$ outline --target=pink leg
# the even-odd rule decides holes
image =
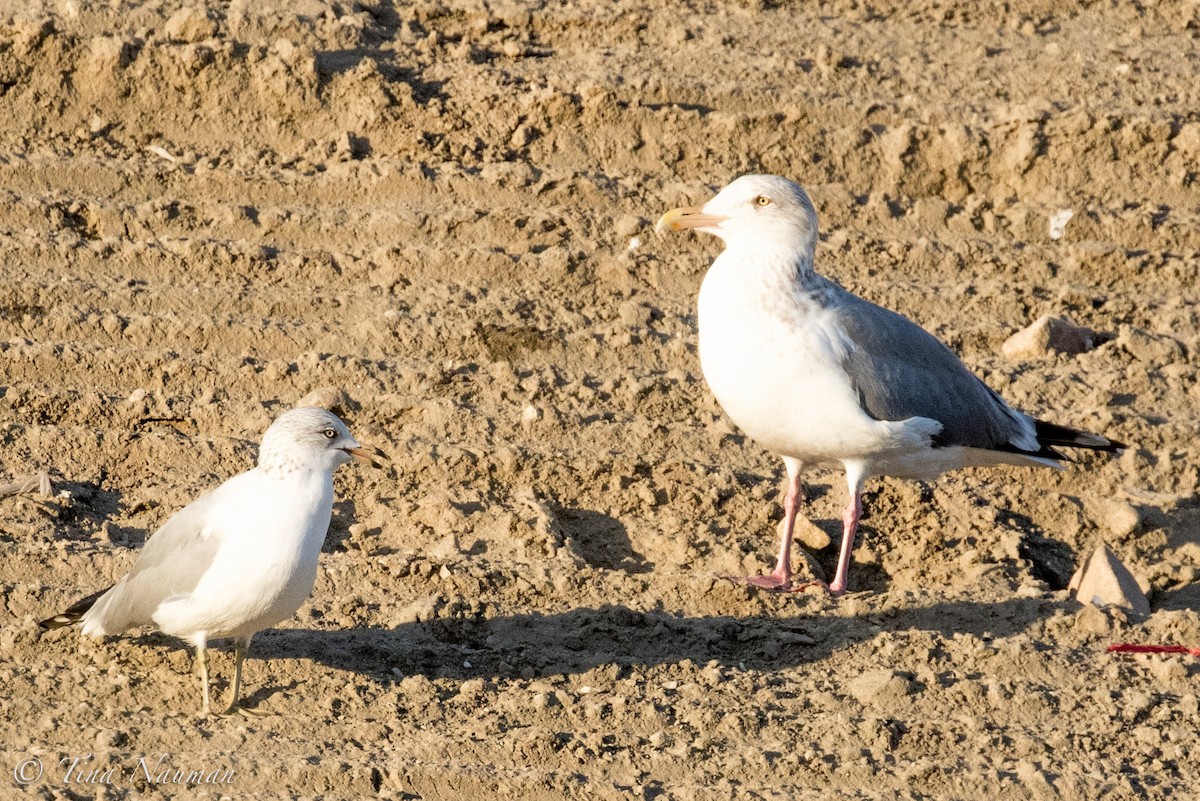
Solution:
[[[729,577],[732,581],[773,590],[784,591],[792,590],[790,558],[796,514],[804,498],[803,490],[798,472],[794,474],[789,470],[788,488],[784,503],[785,517],[783,534],[775,568],[770,574],[763,576],[737,577]]]
[[[855,489],[843,514],[843,520],[844,526],[842,543],[840,549],[838,564],[834,580],[828,587],[831,595],[839,596],[845,593],[848,585],[848,571],[851,559],[857,527],[861,513],[861,493]]]

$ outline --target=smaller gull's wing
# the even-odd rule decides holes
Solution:
[[[147,540],[129,574],[98,599],[83,618],[85,634],[116,634],[133,627],[153,624],[153,615],[162,602],[171,597],[190,593],[213,563],[221,538],[208,529],[210,513],[229,481],[215,491],[198,499],[174,515]]]

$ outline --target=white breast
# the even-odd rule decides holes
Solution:
[[[331,518],[333,493],[332,478],[328,472],[297,470],[282,476],[253,470],[241,476],[235,489],[239,502],[225,503],[209,523],[209,536],[220,537],[221,545],[212,564],[190,595],[166,600],[154,614],[155,623],[166,633],[184,636],[203,631],[210,637],[247,636],[292,616],[310,594],[315,580],[318,556]]]
[[[699,351],[702,369],[711,390],[734,422],[761,445],[775,452],[807,462],[832,463],[865,458],[888,448],[897,435],[894,424],[878,422],[863,412],[840,362],[839,333],[831,327],[829,314],[814,305],[808,308],[761,281],[761,271],[741,270],[728,251],[715,261],[703,281],[698,301]]]

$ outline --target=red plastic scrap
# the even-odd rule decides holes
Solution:
[[[1106,650],[1110,653],[1149,653],[1172,654],[1176,653],[1200,656],[1200,648],[1195,648],[1178,645],[1149,645],[1126,643],[1122,643],[1109,646]]]

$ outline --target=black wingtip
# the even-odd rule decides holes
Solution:
[[[107,593],[110,587],[87,596],[79,600],[62,612],[39,622],[38,626],[44,630],[52,630],[72,625],[80,621],[100,597]]]
[[[1086,449],[1117,454],[1128,448],[1124,443],[1102,436],[1039,420],[1035,422],[1035,429],[1037,440],[1043,447],[1050,448],[1054,446],[1061,447]]]

